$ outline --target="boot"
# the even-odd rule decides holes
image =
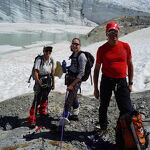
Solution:
[[[77,102],[73,104],[73,110],[72,115],[78,116],[79,112],[79,108],[80,106],[79,102]]]
[[[34,128],[36,126],[37,118],[36,117],[37,113],[37,109],[36,107],[35,109],[33,105],[30,110],[30,114],[28,118],[28,122],[31,128]]]
[[[73,115],[74,115],[78,116],[79,112],[79,107],[75,109],[73,109]]]
[[[70,114],[70,112],[66,111],[64,111],[63,116],[60,120],[59,123],[60,126],[64,126],[70,124],[70,122],[68,118],[69,118]]]
[[[64,126],[70,124],[70,122],[68,118],[63,117],[63,118],[60,119],[59,124],[60,126]]]

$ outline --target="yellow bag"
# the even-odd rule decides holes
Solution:
[[[63,73],[61,64],[58,60],[56,63],[55,73],[54,71],[54,76],[56,76],[60,78],[62,77]]]

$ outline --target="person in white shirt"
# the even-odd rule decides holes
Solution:
[[[50,46],[48,46],[43,48],[43,55],[38,57],[35,62],[34,69],[34,77],[35,81],[34,90],[34,99],[32,105],[30,109],[30,114],[28,119],[29,119],[28,121],[31,128],[34,128],[36,124],[37,120],[36,116],[37,114],[38,109],[40,114],[40,115],[45,116],[47,115],[47,108],[46,110],[48,103],[48,96],[51,90],[52,90],[55,88],[54,77],[54,61],[52,57],[51,58],[52,49],[54,49]],[[39,105],[39,109],[38,107]]]

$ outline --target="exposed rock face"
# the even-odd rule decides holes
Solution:
[[[43,125],[43,128],[36,133],[30,139],[25,135],[31,135],[35,131],[28,128],[27,118],[29,114],[29,109],[31,105],[33,98],[33,94],[25,95],[17,97],[4,101],[0,103],[0,135],[1,133],[0,140],[1,144],[0,145],[0,149],[4,149],[31,150],[31,149],[36,150],[56,150],[60,149],[60,144],[61,130],[58,126],[58,122],[63,110],[64,100],[65,96],[64,94],[56,93],[52,92],[49,97],[49,103],[48,108],[49,116],[45,118],[38,117],[37,126]],[[119,113],[115,100],[112,97],[108,111],[109,127],[108,126],[109,131],[107,135],[97,141],[93,140],[93,136],[96,132],[95,131],[98,120],[98,115],[99,101],[94,98],[86,97],[79,95],[79,100],[81,104],[79,117],[79,121],[71,121],[71,124],[66,126],[64,130],[63,141],[62,146],[64,150],[88,150],[92,147],[96,150],[112,150],[113,145],[115,140],[115,132],[114,128],[116,125],[116,121],[118,117]],[[131,96],[135,107],[143,113],[144,120],[150,118],[150,110],[149,112],[150,104],[150,91],[145,91],[145,92],[133,94]]]
[[[140,29],[145,28],[150,26],[150,16],[126,16],[124,17],[111,19],[110,21],[114,21],[118,23],[120,27],[120,31],[119,35],[122,36],[123,36],[129,33]],[[94,42],[103,41],[101,40],[106,40],[107,36],[106,38],[105,27],[107,22],[106,22],[102,24],[101,24],[93,29],[86,37],[87,40],[92,43]]]

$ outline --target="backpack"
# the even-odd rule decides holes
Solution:
[[[89,77],[91,73],[91,70],[93,66],[95,60],[92,54],[88,52],[84,51],[81,51],[81,53],[84,53],[87,59],[87,62],[85,68],[84,76],[82,77],[82,81],[86,81]]]
[[[122,150],[145,150],[148,146],[149,142],[148,135],[149,137],[149,133],[144,128],[144,126],[142,122],[142,117],[140,113],[136,111],[134,111],[130,114],[128,113],[123,115],[119,118],[117,122],[116,133],[116,145]]]
[[[32,69],[31,74],[28,80],[28,82],[29,84],[32,77],[33,79],[34,80],[35,80],[34,75],[35,63],[37,59],[41,59],[40,67],[41,66],[44,64],[44,59],[42,55],[39,55],[35,57],[34,63]]]
[[[84,81],[86,81],[89,77],[91,73],[91,70],[93,66],[95,60],[92,54],[88,52],[84,51],[80,51],[78,54],[78,56],[76,58],[78,63],[77,63],[79,67],[78,57],[79,57],[81,53],[84,53],[87,59],[87,63],[86,63],[84,75],[81,80]],[[71,55],[70,58],[72,57]]]

